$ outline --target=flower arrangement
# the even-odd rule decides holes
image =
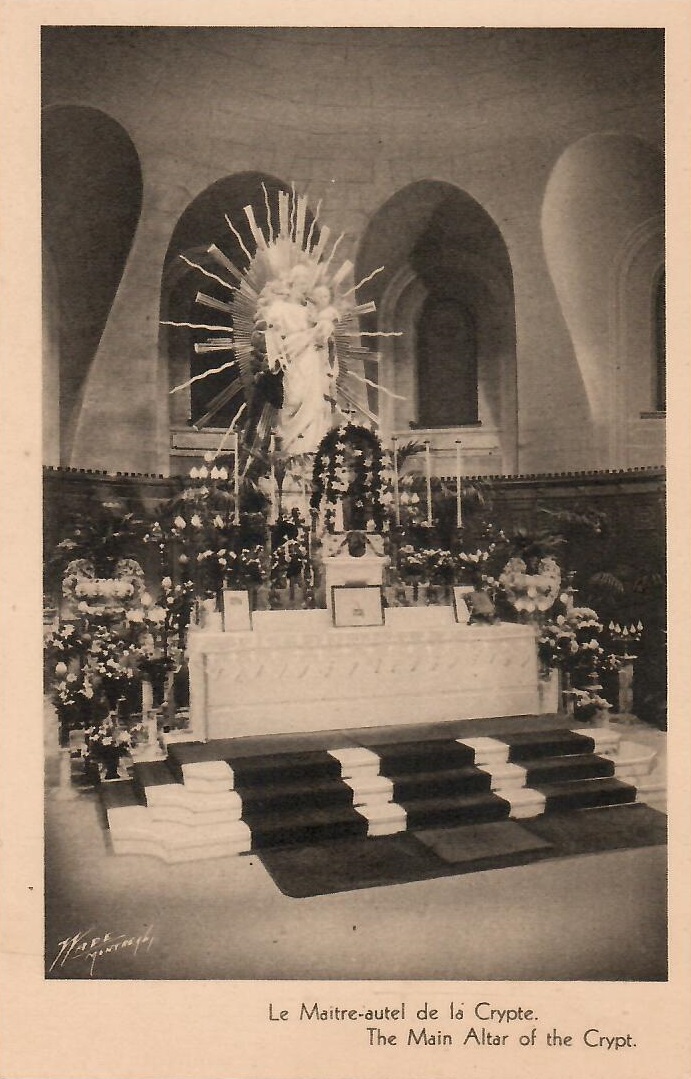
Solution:
[[[83,652],[83,644],[81,636],[74,623],[65,623],[46,638],[44,645],[45,652],[48,662],[54,664],[59,663],[67,669],[66,665],[72,661],[80,658]]]
[[[398,548],[398,570],[401,577],[409,583],[419,583],[425,578],[427,571],[427,563],[423,553],[415,549],[412,544],[405,544]]]
[[[558,667],[573,676],[583,679],[597,669],[605,652],[599,640],[603,627],[595,610],[587,607],[569,606],[543,625],[538,640],[538,653],[543,669]]]
[[[288,538],[272,551],[272,559],[271,576],[273,580],[283,580],[294,581],[304,573],[307,563],[308,551],[305,543],[296,538]]]
[[[238,551],[227,551],[227,564],[225,575],[227,587],[240,590],[259,586],[266,578],[265,556],[263,547],[258,545],[251,548],[242,548]]]
[[[567,692],[571,699],[574,717],[580,720],[588,720],[597,714],[609,711],[612,705],[593,688],[582,689],[576,688]]]
[[[118,779],[118,766],[120,759],[128,753],[132,745],[132,741],[130,735],[127,731],[115,728],[110,722],[106,721],[100,725],[90,727],[85,730],[86,756],[86,762],[105,766],[105,779]]]
[[[98,626],[92,635],[87,654],[86,669],[96,685],[102,689],[111,709],[115,708],[118,699],[130,689],[130,684],[134,680],[141,652],[135,645],[124,641],[120,633],[110,627]]]
[[[457,564],[450,550],[431,548],[422,551],[427,563],[427,573],[430,583],[450,587],[456,578]]]
[[[479,548],[474,551],[460,551],[457,557],[459,575],[463,583],[471,584],[477,587],[485,582],[489,560],[495,548],[495,544],[487,548]]]
[[[82,671],[78,673],[59,670],[65,664],[58,664],[56,668],[57,681],[53,684],[53,698],[60,711],[73,710],[81,710],[85,702],[93,699],[94,693],[93,686],[88,674]]]
[[[542,614],[551,609],[559,596],[561,584],[561,570],[553,557],[545,557],[540,560],[535,568],[536,572],[529,572],[525,559],[516,555],[508,561],[498,579],[499,585],[512,608],[520,615],[534,616]]]

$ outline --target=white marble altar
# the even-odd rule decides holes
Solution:
[[[538,676],[534,629],[529,626],[505,623],[466,625],[455,624],[451,607],[388,609],[383,627],[334,628],[326,610],[255,612],[252,632],[221,633],[196,630],[189,635],[191,737],[204,739],[527,714],[539,712]]]

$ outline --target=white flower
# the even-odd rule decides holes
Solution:
[[[138,609],[127,611],[126,620],[131,623],[142,623],[144,620],[143,610]]]
[[[216,528],[222,528],[224,524],[223,520],[221,516],[217,514],[213,519],[213,523]]]
[[[215,458],[215,454],[211,451],[207,451],[204,455],[204,461],[209,464],[213,462]]]
[[[174,520],[174,524],[176,528],[181,530],[186,527],[186,522],[184,518],[178,515]]]
[[[216,480],[220,478],[219,469],[214,465],[211,469],[210,473],[210,477],[212,480]]]
[[[195,480],[198,478],[199,474],[198,470],[195,465],[189,470],[189,475],[191,479]]]
[[[161,623],[165,620],[166,614],[165,610],[163,607],[156,605],[151,608],[148,612],[148,616],[149,620],[155,623]]]
[[[85,613],[89,611],[89,605],[84,601],[82,601],[78,604],[77,608],[80,612]]]
[[[219,479],[224,481],[228,479],[228,471],[225,466],[219,469]]]
[[[193,527],[198,528],[202,528],[202,521],[198,514],[195,513],[192,517],[190,522]]]
[[[207,479],[209,475],[209,470],[205,465],[200,467],[198,475],[200,479]]]
[[[161,584],[164,591],[169,591],[172,587],[172,580],[169,576],[165,576],[162,580]]]

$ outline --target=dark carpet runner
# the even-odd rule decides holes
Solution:
[[[291,898],[304,898],[344,891],[398,884],[511,867],[570,856],[662,845],[666,842],[666,816],[642,803],[601,809],[594,812],[554,813],[518,823],[512,820],[463,826],[453,829],[433,829],[356,841],[260,851],[260,858],[280,891]]]
[[[504,799],[492,791],[491,767],[477,767],[474,747],[449,738],[391,741],[366,747],[379,757],[379,774],[392,782],[391,800],[406,811],[405,831],[389,835],[368,835],[369,818],[355,807],[353,788],[342,778],[340,761],[323,749],[243,756],[234,740],[169,745],[168,760],[134,764],[131,782],[102,785],[102,801],[105,808],[146,803],[146,787],[183,782],[183,764],[224,759],[233,770],[233,785],[242,802],[242,818],[251,831],[252,845],[280,889],[287,895],[299,897],[521,864],[539,859],[665,842],[665,816],[636,801],[636,788],[615,778],[613,761],[595,754],[593,738],[562,729],[495,736],[508,746],[508,762],[526,769],[525,786],[545,795],[544,815],[511,821],[510,791]]]

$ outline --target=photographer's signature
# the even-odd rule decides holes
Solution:
[[[101,935],[97,934],[92,928],[78,932],[73,936],[60,941],[58,945],[58,950],[48,972],[64,967],[70,962],[80,960],[88,965],[90,976],[93,976],[97,962],[106,956],[128,952],[135,956],[142,950],[149,951],[153,942],[153,925],[146,927],[143,933],[136,935],[108,931]]]

